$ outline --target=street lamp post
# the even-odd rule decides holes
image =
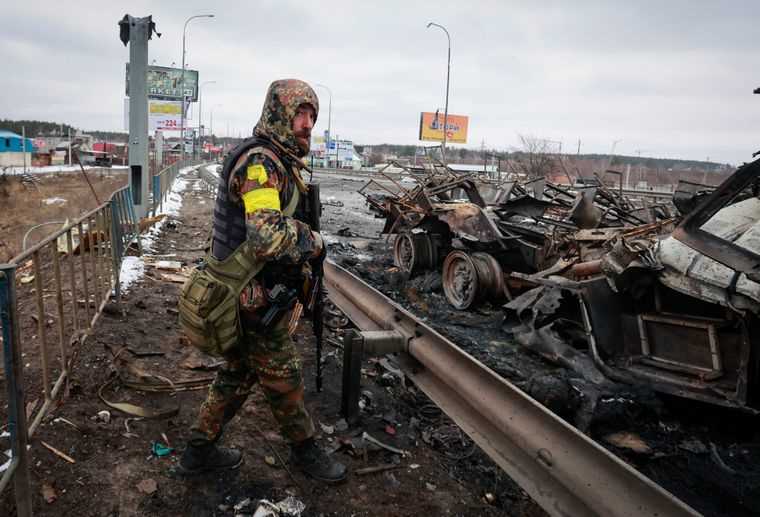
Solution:
[[[215,108],[222,106],[221,104],[216,104],[211,107],[210,114],[210,129],[209,134],[212,138],[213,139],[213,113]],[[211,151],[209,151],[209,155],[211,156]],[[214,145],[213,141],[212,139],[212,145]]]
[[[325,157],[329,156],[328,155],[329,144],[331,139],[331,109],[332,93],[330,89],[326,86],[321,84],[316,84],[315,82],[315,87],[319,87],[323,88],[327,90],[329,94],[328,115],[328,124],[327,135],[328,135],[326,148],[325,149]]]
[[[199,147],[203,148],[202,147],[203,143],[202,118],[202,95],[203,87],[207,84],[214,84],[216,83],[216,80],[206,81],[200,84],[198,93],[199,101],[199,109],[198,107],[199,113],[198,118],[199,140]],[[199,153],[200,156],[200,150]]]
[[[188,23],[195,18],[213,18],[215,14],[206,14],[202,15],[195,15],[190,17],[185,21],[183,29],[182,46],[182,66],[180,86],[181,94],[181,148],[180,159],[183,160],[185,155],[185,128],[186,106],[186,99],[184,85],[185,68],[186,46],[185,44],[186,40],[186,31]]]
[[[445,155],[447,139],[448,123],[448,112],[449,90],[450,68],[451,42],[450,36],[446,28],[439,24],[432,22],[428,22],[427,28],[434,26],[440,28],[446,33],[448,42],[447,69],[446,91],[445,108],[444,118],[443,139],[442,156],[445,162]]]

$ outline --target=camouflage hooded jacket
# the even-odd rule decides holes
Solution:
[[[220,205],[220,198],[227,198],[234,212],[242,210],[245,223],[245,235],[257,260],[274,261],[297,264],[303,263],[315,254],[315,244],[311,230],[307,224],[282,214],[282,210],[288,205],[296,189],[305,192],[305,186],[298,169],[299,157],[302,153],[292,129],[292,121],[300,105],[307,104],[312,106],[316,114],[319,108],[317,96],[308,84],[299,80],[287,79],[273,82],[268,90],[261,117],[254,130],[255,139],[272,145],[255,145],[241,156],[230,168],[228,176],[222,178],[215,211],[213,255],[222,260],[241,243],[235,238],[225,246],[224,225],[229,217],[236,217]]]

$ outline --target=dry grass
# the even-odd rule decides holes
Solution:
[[[22,184],[20,176],[0,176],[0,262],[7,262],[22,251],[22,241],[26,232],[35,225],[46,222],[71,220],[99,206],[81,173],[60,173],[62,174],[34,175],[38,180],[36,188]],[[105,202],[112,193],[127,184],[127,171],[112,171],[100,172],[88,171],[88,175],[101,203]],[[51,224],[34,230],[27,239],[27,247],[57,230],[61,226]],[[52,198],[63,198],[64,203],[45,203]]]

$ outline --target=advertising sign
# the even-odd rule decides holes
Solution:
[[[181,101],[170,101],[150,99],[148,103],[148,118],[150,131],[160,130],[173,131],[179,131],[181,126]]]
[[[182,100],[181,88],[182,82],[182,69],[157,66],[149,66],[147,72],[147,92],[149,98],[171,100]],[[198,98],[198,71],[194,70],[185,69],[184,74],[184,85],[185,97],[193,102],[197,102]],[[126,63],[126,95],[129,96],[129,63]]]
[[[443,142],[444,114],[439,112],[422,112],[420,117],[419,136],[419,140],[426,141],[432,141]],[[467,139],[468,125],[468,117],[449,113],[447,119],[447,134],[446,138],[448,143],[466,143]]]

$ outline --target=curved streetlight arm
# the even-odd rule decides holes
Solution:
[[[443,26],[433,22],[428,22],[427,27],[428,29],[432,26],[437,27],[444,31],[447,37],[448,42],[447,65],[446,94],[443,133],[442,157],[445,162],[445,155],[447,139],[448,125],[448,106],[449,94],[450,72],[451,50],[451,39],[448,30]]]
[[[182,63],[180,84],[181,98],[181,133],[180,137],[181,147],[180,157],[184,160],[185,146],[185,130],[186,103],[184,87],[185,65],[185,54],[186,30],[190,21],[197,18],[213,18],[215,14],[204,14],[202,15],[195,15],[188,18],[185,22],[183,27],[182,46]]]

